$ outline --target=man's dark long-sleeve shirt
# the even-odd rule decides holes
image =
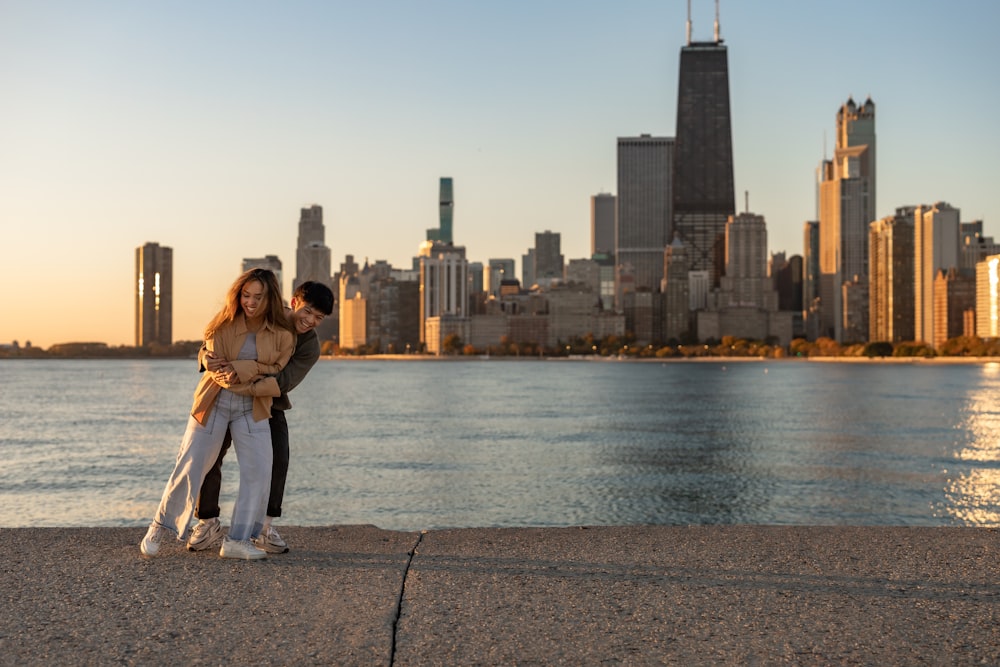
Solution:
[[[279,386],[281,390],[281,395],[273,400],[272,409],[289,410],[292,406],[287,394],[301,382],[319,358],[321,350],[316,331],[313,329],[303,334],[298,334],[294,351],[290,360],[276,377]]]

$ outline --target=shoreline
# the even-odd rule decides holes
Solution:
[[[433,362],[536,362],[540,361],[563,362],[611,363],[615,362],[644,363],[823,363],[939,365],[976,364],[982,365],[1000,364],[1000,357],[956,357],[948,356],[926,357],[826,357],[822,356],[802,357],[791,356],[775,357],[733,356],[649,357],[585,355],[557,356],[426,355],[422,354],[380,354],[376,355],[321,355],[318,360],[327,362],[388,361]],[[0,363],[7,361],[21,362],[44,361],[121,361],[125,362],[144,361],[190,361],[197,357],[168,356],[160,357],[138,356],[25,356],[21,357],[0,357]]]
[[[381,354],[360,356],[348,355],[321,355],[320,361],[418,361],[441,362],[476,361],[491,362],[578,362],[601,363],[624,362],[657,363],[834,363],[941,365],[946,364],[1000,364],[1000,357],[741,357],[737,356],[729,357],[619,357],[587,356],[551,357],[460,355]]]

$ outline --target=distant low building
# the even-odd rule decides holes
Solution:
[[[529,292],[511,291],[500,298],[488,300],[486,315],[475,315],[470,318],[470,336],[468,340],[476,349],[485,350],[505,342],[536,345],[553,350],[565,345],[572,340],[591,333],[597,340],[611,335],[622,336],[626,333],[624,315],[606,311],[601,307],[599,295],[581,284],[556,286],[546,291],[536,290]]]

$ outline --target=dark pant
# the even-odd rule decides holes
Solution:
[[[289,462],[289,438],[287,424],[283,410],[272,408],[272,415],[269,421],[273,458],[269,497],[266,515],[272,517],[280,517],[285,484]],[[213,466],[206,476],[202,484],[195,515],[198,519],[203,520],[220,517],[219,501],[222,475],[221,470],[223,459],[232,442],[231,435],[227,430],[220,452]]]

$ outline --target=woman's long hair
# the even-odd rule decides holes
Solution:
[[[291,324],[285,316],[285,310],[278,281],[275,275],[270,269],[255,268],[245,272],[232,284],[227,293],[225,306],[219,311],[206,327],[205,338],[211,338],[220,327],[235,320],[238,315],[244,314],[240,299],[242,291],[247,283],[253,281],[259,281],[265,288],[267,310],[265,314],[265,321],[281,328],[294,332]]]

